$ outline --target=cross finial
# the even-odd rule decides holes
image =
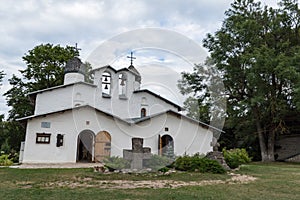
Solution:
[[[133,66],[133,59],[136,59],[136,57],[133,57],[133,52],[131,50],[131,55],[126,57],[129,58],[130,58],[131,62],[131,66]]]
[[[75,50],[79,52],[81,49],[82,48],[78,48],[78,44],[76,42],[75,44]]]

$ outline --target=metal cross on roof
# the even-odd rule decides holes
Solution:
[[[78,44],[76,42],[75,44],[75,50],[79,52],[81,49],[82,48],[78,48]]]
[[[133,59],[136,59],[136,57],[133,57],[133,52],[131,50],[131,55],[126,57],[129,58],[130,58],[131,62],[131,66],[133,66]]]

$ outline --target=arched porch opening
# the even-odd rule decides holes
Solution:
[[[173,138],[169,135],[162,135],[164,136],[160,137],[160,150],[159,148],[160,155],[165,156],[171,158],[175,157],[174,156],[174,142]]]
[[[77,162],[93,162],[93,158],[94,134],[92,131],[88,130],[85,130],[79,133],[81,134],[78,135],[77,150]]]

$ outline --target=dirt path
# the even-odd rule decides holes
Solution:
[[[214,180],[192,181],[187,182],[185,181],[163,180],[144,180],[140,181],[122,180],[94,180],[91,178],[76,179],[72,181],[60,181],[47,183],[39,187],[50,188],[64,187],[71,188],[95,188],[118,189],[126,189],[147,188],[151,188],[155,189],[164,188],[173,188],[171,189],[187,186],[202,186],[206,185],[227,184],[246,184],[256,180],[256,178],[251,176],[236,174],[231,173],[231,178],[224,181],[222,180]],[[28,187],[28,184],[25,185]]]

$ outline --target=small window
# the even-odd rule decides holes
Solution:
[[[165,127],[165,130],[166,132],[170,130],[169,129],[168,127]]]
[[[57,134],[57,141],[56,146],[58,147],[63,146],[63,143],[64,135],[60,134]]]
[[[147,105],[147,98],[146,97],[142,97],[141,100],[141,105]]]
[[[41,122],[41,127],[44,128],[50,128],[51,124],[50,122]]]
[[[143,108],[141,110],[141,117],[145,117],[146,115],[146,110],[147,109]]]
[[[50,140],[51,134],[45,133],[37,133],[36,136],[36,143],[41,144],[49,144],[50,142]]]

